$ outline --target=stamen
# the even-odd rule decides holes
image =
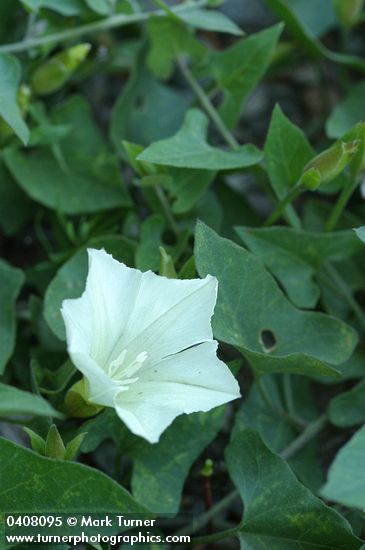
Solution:
[[[147,352],[142,352],[138,354],[135,360],[128,365],[124,366],[124,362],[127,352],[128,351],[124,349],[119,355],[116,359],[111,362],[108,368],[108,375],[115,380],[122,384],[132,383],[138,380],[138,378],[131,378],[142,366],[146,360],[148,356]]]
[[[127,352],[126,348],[120,352],[120,353],[117,358],[112,361],[109,366],[108,371],[109,376],[113,376],[118,368],[122,366]]]

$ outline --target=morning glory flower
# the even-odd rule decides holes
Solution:
[[[113,407],[118,415],[131,431],[153,443],[158,441],[161,434],[179,414],[206,411],[240,396],[238,383],[226,365],[216,357],[217,343],[213,338],[210,322],[216,301],[217,291],[217,279],[208,275],[205,279],[179,280],[159,276],[150,271],[143,273],[117,261],[103,250],[89,249],[89,269],[85,291],[79,299],[64,299],[61,310],[66,328],[68,351],[75,366],[84,375],[89,402],[106,407]]]

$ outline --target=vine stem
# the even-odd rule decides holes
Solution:
[[[261,397],[267,406],[273,413],[274,415],[287,421],[296,428],[303,428],[308,425],[305,421],[296,416],[287,413],[283,410],[278,409],[272,402],[261,380],[261,376],[256,376],[255,381],[259,392]]]
[[[289,190],[289,191],[279,203],[275,209],[268,218],[263,225],[265,227],[269,227],[273,225],[280,217],[283,213],[287,206],[301,193],[302,189],[300,185],[296,184],[296,185]]]
[[[365,315],[362,309],[353,297],[351,291],[348,287],[346,283],[338,272],[329,261],[324,264],[324,268],[327,273],[334,282],[337,287],[352,309],[358,320],[361,324],[362,327],[365,331]]]
[[[174,217],[169,203],[161,186],[158,184],[154,186],[155,192],[163,210],[166,220],[170,226],[175,235],[178,236],[179,232],[179,229],[176,222]]]
[[[183,75],[190,86],[195,93],[201,104],[206,111],[222,137],[232,150],[237,151],[240,146],[238,142],[228,129],[214,106],[202,87],[191,72],[186,62],[182,58],[178,58],[177,63]]]
[[[327,421],[326,415],[321,415],[318,419],[308,424],[301,434],[279,453],[284,460],[288,460],[299,452],[302,448],[319,434],[324,427]],[[239,495],[238,489],[234,489],[207,512],[203,514],[190,526],[175,533],[177,535],[188,534],[192,534],[204,527],[211,519],[218,515],[234,501]],[[192,539],[193,544],[209,542],[216,540],[220,540],[229,536],[235,536],[242,527],[242,522],[234,528],[216,534],[220,538],[210,539],[210,535],[203,537],[197,537]]]
[[[333,230],[337,224],[339,219],[349,200],[359,184],[358,178],[354,178],[353,182],[349,185],[344,187],[335,205],[331,211],[331,213],[327,220],[325,224],[325,231],[329,232]]]
[[[151,15],[158,16],[163,16],[167,13],[162,9],[127,15],[123,14],[116,14],[98,21],[79,26],[75,28],[61,31],[40,37],[26,37],[21,41],[0,46],[0,53],[17,53],[25,51],[35,47],[42,46],[47,44],[56,43],[71,39],[77,38],[81,36],[119,27],[147,20]],[[183,4],[171,8],[171,12],[175,14],[203,7],[208,4],[208,0],[189,0]]]

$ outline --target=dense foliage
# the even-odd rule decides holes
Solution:
[[[365,49],[363,0],[228,0],[223,4],[217,0],[0,0],[0,400],[0,515],[11,512],[136,513],[172,514],[160,527],[167,533],[195,534],[195,548],[241,548],[246,550],[359,549],[363,547],[365,507],[365,214],[363,178],[365,167]],[[214,336],[220,343],[219,355],[240,383],[242,398],[208,411],[181,415],[165,430],[158,443],[151,443],[131,433],[113,410],[89,403],[83,380],[67,354],[65,327],[60,310],[62,302],[82,295],[88,270],[87,248],[104,249],[125,265],[179,280],[213,275],[218,279],[218,297],[212,324]]]

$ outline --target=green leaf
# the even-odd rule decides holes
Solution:
[[[357,123],[365,118],[365,108],[363,99],[365,94],[365,80],[352,86],[348,94],[334,109],[326,122],[326,132],[329,138],[337,139],[341,137]]]
[[[65,330],[60,310],[62,301],[67,298],[76,298],[80,296],[84,290],[88,268],[86,247],[103,248],[114,256],[117,260],[122,261],[128,265],[133,265],[134,246],[133,243],[124,237],[115,235],[95,238],[91,240],[88,244],[77,252],[60,268],[48,287],[45,295],[44,308],[44,313],[46,321],[56,336],[63,340],[65,339]]]
[[[113,409],[107,408],[95,417],[83,423],[79,430],[81,434],[85,434],[85,435],[81,444],[81,451],[85,453],[93,452],[102,442],[108,439],[113,441],[117,448],[126,449],[126,442],[128,439],[133,437],[126,427],[121,421]]]
[[[21,66],[18,59],[8,54],[0,54],[0,77],[1,81],[0,98],[0,115],[9,125],[24,144],[28,143],[29,135],[29,131],[22,117],[20,109],[17,102],[17,93],[21,75]]]
[[[245,33],[230,19],[221,12],[216,10],[197,9],[190,11],[179,13],[179,18],[183,20],[186,23],[196,28],[211,31],[222,32],[239,36]]]
[[[24,512],[30,513],[69,513],[71,509],[73,514],[82,514],[86,512],[92,514],[119,513],[130,514],[145,513],[146,509],[135,501],[126,490],[106,475],[92,468],[72,462],[58,460],[42,457],[5,439],[0,438],[0,453],[2,458],[0,466],[1,485],[0,490],[0,514]],[[67,525],[62,534],[67,534]],[[85,532],[90,531],[85,526]]]
[[[172,176],[163,186],[175,199],[172,206],[173,212],[177,214],[181,214],[189,211],[197,202],[201,197],[206,189],[212,182],[216,173],[212,171],[204,170],[181,169],[177,168],[170,168],[168,173]]]
[[[278,104],[273,111],[269,128],[264,148],[264,157],[267,170],[271,183],[276,195],[280,199],[284,197],[293,186],[297,183],[301,176],[304,167],[314,155],[314,151],[303,132],[288,119],[282,111]],[[289,217],[298,225],[298,219],[292,206],[288,206],[286,210]]]
[[[219,109],[220,114],[227,125],[231,128],[237,123],[245,101],[265,74],[271,62],[278,40],[283,28],[282,24],[279,24],[252,35],[237,42],[232,46],[220,52],[213,52],[207,67],[202,71],[203,75],[214,79],[217,85],[224,95],[223,101]]]
[[[151,16],[148,21],[147,28],[151,43],[147,60],[148,66],[151,70],[158,78],[165,79],[169,78],[172,73],[175,61],[179,55],[186,54],[190,57],[193,62],[202,62],[208,54],[207,48],[202,44],[188,31],[184,25],[177,20],[167,17],[159,17]]]
[[[111,11],[111,7],[112,5],[110,1],[108,0],[86,0],[86,3],[90,9],[101,15],[109,15]]]
[[[135,263],[137,268],[142,271],[153,270],[158,270],[160,262],[160,255],[159,248],[162,242],[161,239],[162,233],[165,226],[165,222],[158,214],[149,216],[142,224],[141,229],[140,241],[136,249]]]
[[[34,212],[34,206],[31,201],[23,191],[18,186],[9,172],[6,168],[2,160],[0,158],[0,225],[2,232],[6,235],[12,235],[20,231],[32,216]]]
[[[217,338],[240,349],[258,374],[273,372],[293,372],[299,374],[336,376],[336,371],[330,365],[340,364],[350,357],[358,337],[353,329],[336,319],[321,313],[303,312],[294,307],[285,297],[270,274],[266,270],[260,259],[234,243],[220,237],[212,230],[200,222],[196,230],[195,255],[197,269],[201,277],[210,274],[217,277],[219,283],[218,298],[213,321],[213,331]],[[266,346],[265,341],[266,334],[274,341],[274,346]]]
[[[322,56],[329,60],[361,72],[365,72],[365,61],[360,57],[334,52],[325,47],[316,37],[308,26],[300,11],[296,13],[295,6],[296,2],[285,0],[265,0],[265,2],[275,13],[280,20],[284,21],[288,30],[305,49],[310,54],[314,56]],[[312,5],[316,2],[316,18],[318,13],[318,0],[312,0]],[[322,0],[325,4],[326,0]]]
[[[210,170],[227,170],[247,167],[257,164],[261,159],[261,153],[255,146],[248,144],[241,147],[236,151],[225,151],[211,146],[207,143],[206,138],[208,126],[208,119],[204,113],[197,109],[190,109],[187,114],[182,127],[173,137],[155,142],[146,149],[136,158],[139,160],[164,165],[185,168],[192,168]]]
[[[328,479],[326,484],[322,490],[322,496],[329,500],[337,502],[345,506],[357,508],[365,510],[365,471],[364,467],[365,445],[365,425],[360,430],[356,432],[349,442],[339,450],[329,470]]]
[[[43,394],[53,395],[59,393],[64,390],[67,385],[76,373],[76,370],[72,363],[68,358],[62,365],[57,368],[53,368],[52,370],[40,365],[35,357],[31,362],[31,367],[33,371],[39,387],[39,391]],[[53,333],[48,329],[52,337]]]
[[[352,389],[337,396],[332,399],[329,406],[328,413],[330,421],[335,425],[341,427],[346,427],[355,425],[365,423],[365,380]]]
[[[63,0],[60,3],[59,0],[20,0],[23,5],[31,11],[35,11],[36,12],[43,8],[46,8],[57,12],[65,16],[70,16],[79,15],[82,8],[82,2],[79,0]]]
[[[358,243],[352,231],[339,231],[331,233],[318,233],[283,227],[260,228],[256,229],[238,227],[236,230],[242,241],[251,251],[262,259],[266,266],[282,285],[291,301],[298,307],[307,308],[313,308],[316,304],[320,294],[319,288],[313,279],[314,276],[326,260],[343,260],[361,251],[361,243]]]
[[[51,417],[61,417],[62,415],[56,411],[54,409],[48,402],[41,397],[5,384],[0,383],[0,416],[25,415],[31,415]]]
[[[41,147],[34,149],[28,154],[16,149],[9,148],[4,151],[4,158],[8,168],[20,186],[30,197],[44,205],[64,213],[71,214],[92,212],[129,205],[130,202],[120,178],[120,172],[117,160],[104,143],[100,132],[92,119],[90,106],[82,97],[74,96],[56,109],[53,115],[54,123],[69,124],[72,128],[69,134],[54,147]]]
[[[158,444],[151,445],[139,439],[137,445],[131,449],[130,453],[134,460],[134,464],[132,480],[132,490],[134,497],[152,511],[162,513],[177,513],[179,506],[184,482],[191,466],[205,448],[217,434],[222,421],[225,409],[224,407],[218,407],[206,413],[194,413],[177,418],[162,436]]]
[[[144,145],[148,145],[152,142],[169,136],[179,129],[183,121],[184,115],[189,103],[183,94],[161,83],[152,76],[144,66],[143,50],[137,58],[134,64],[132,75],[122,90],[113,108],[110,131],[111,138],[118,153],[124,157],[125,153],[122,146],[123,140]],[[155,117],[157,112],[159,116]]]
[[[15,343],[16,327],[15,302],[24,280],[24,276],[21,270],[12,267],[5,262],[0,260],[0,345],[0,374],[3,373],[8,360],[12,354]]]
[[[362,544],[360,540],[352,534],[350,525],[340,514],[327,506],[298,481],[286,463],[266,447],[256,432],[248,430],[238,434],[228,446],[226,450],[226,459],[229,472],[240,494],[245,506],[244,517],[240,531],[240,540],[251,550],[260,550],[264,548],[274,550],[329,549],[358,550]]]
[[[251,387],[248,396],[237,412],[232,432],[232,438],[241,431],[247,429],[256,430],[270,450],[278,453],[284,450],[298,435],[297,430],[289,420],[284,403],[282,382],[278,375],[270,375],[264,377],[261,382],[275,409],[274,411],[263,398],[255,383]],[[311,441],[298,452],[289,460],[289,464],[301,481],[312,490],[317,491],[323,483],[323,477],[322,468],[317,455],[317,442]],[[313,403],[312,387],[310,381],[302,377],[291,376],[290,381],[292,389],[296,415],[307,421],[313,421],[317,416],[317,411]]]

